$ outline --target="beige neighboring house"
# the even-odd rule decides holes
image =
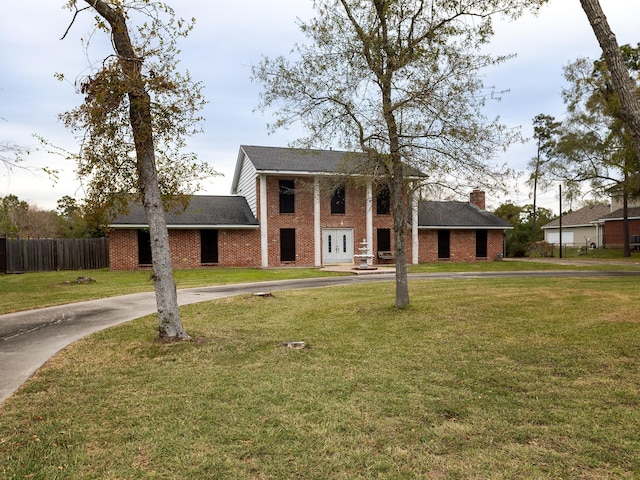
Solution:
[[[562,244],[568,246],[585,246],[593,248],[598,248],[603,246],[603,225],[599,220],[612,212],[611,205],[590,205],[562,216]],[[544,240],[549,243],[557,245],[560,243],[560,219],[556,219],[541,227],[544,233]]]

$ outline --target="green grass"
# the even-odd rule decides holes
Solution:
[[[94,270],[64,271],[0,275],[0,314],[74,302],[149,291],[153,291],[150,271],[111,271],[107,269]],[[340,275],[313,268],[276,268],[270,269],[248,268],[202,268],[204,269],[175,270],[176,287],[181,288],[266,281],[296,279],[323,276]],[[609,265],[571,266],[516,261],[498,262],[447,262],[427,263],[409,267],[409,273],[477,271],[510,271],[564,269],[636,269],[635,265],[613,267]],[[87,276],[95,280],[95,283],[79,284],[73,283],[79,276]]]
[[[111,271],[107,269],[96,270],[41,272],[20,274],[0,275],[0,314],[42,307],[127,294],[152,291],[154,287],[151,278],[151,271]],[[174,275],[178,289],[182,288],[239,283],[306,278],[333,274],[311,268],[303,269],[292,268],[286,269],[250,269],[216,268],[210,269],[176,270]],[[80,284],[72,283],[80,276],[89,276],[96,283]]]
[[[411,282],[412,307],[402,312],[393,308],[393,282],[276,293],[274,298],[246,296],[183,307],[183,323],[196,341],[169,345],[156,343],[155,318],[148,317],[98,333],[72,345],[45,366],[3,406],[0,428],[0,478],[69,479],[184,479],[432,479],[632,479],[640,469],[640,335],[638,278],[534,279],[517,278]],[[310,348],[295,351],[278,346],[285,340],[305,340]]]

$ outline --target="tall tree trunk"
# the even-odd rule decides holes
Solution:
[[[114,47],[118,55],[123,74],[128,83],[129,115],[135,146],[139,189],[149,225],[156,299],[158,314],[158,329],[160,338],[173,339],[189,339],[182,325],[179,312],[176,289],[171,261],[168,233],[157,175],[152,125],[151,100],[145,88],[141,70],[143,59],[138,57],[132,45],[124,14],[121,9],[113,8],[102,0],[84,0],[92,7],[109,23]]]
[[[636,94],[636,86],[627,69],[615,36],[610,27],[598,0],[581,0],[582,7],[591,25],[597,39],[601,47],[611,75],[614,88],[620,98],[623,117],[630,129],[638,156],[640,159],[640,102]]]
[[[396,268],[395,278],[396,288],[396,299],[395,306],[400,309],[409,307],[410,301],[408,286],[408,276],[406,246],[406,198],[404,184],[404,166],[399,159],[393,161],[393,173],[392,186],[390,190],[393,216],[394,244],[394,249]]]
[[[623,195],[623,257],[631,257],[630,240],[630,234],[628,212],[628,198],[629,196],[626,190],[626,183],[625,188]]]

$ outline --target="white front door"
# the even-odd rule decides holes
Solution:
[[[323,264],[342,263],[353,263],[354,250],[353,229],[323,229]]]

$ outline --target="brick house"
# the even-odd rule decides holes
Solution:
[[[195,196],[182,214],[166,214],[174,268],[193,268],[210,265],[256,267],[291,266],[318,266],[341,263],[352,264],[362,242],[366,241],[374,263],[392,262],[393,242],[392,220],[387,190],[377,188],[363,176],[350,174],[348,168],[366,161],[364,154],[326,150],[306,150],[272,147],[240,146],[230,196]],[[416,195],[410,199],[406,249],[408,262],[416,264],[422,261],[492,259],[503,252],[504,230],[512,226],[484,210],[484,192],[474,191],[470,202],[421,202]],[[128,214],[117,216],[109,227],[111,269],[136,269],[151,264],[148,231],[142,207],[134,205]],[[424,176],[415,170],[408,178],[418,182]],[[344,183],[345,176],[359,177],[362,181]]]
[[[624,220],[622,207],[621,208],[599,218],[598,223],[603,232],[602,237],[602,246],[610,248],[622,248],[624,245]],[[629,239],[632,248],[636,249],[640,248],[640,207],[636,206],[630,206],[627,212],[629,231]]]

